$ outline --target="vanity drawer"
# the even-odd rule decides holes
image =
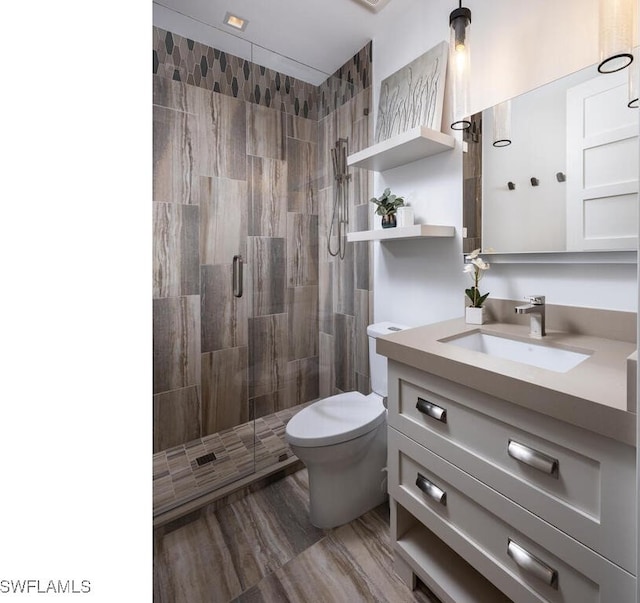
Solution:
[[[538,602],[560,603],[575,602],[585,603],[630,602],[635,600],[635,577],[503,496],[436,454],[391,428],[389,432],[389,492],[391,497],[508,596],[519,603]],[[400,543],[403,537],[400,532],[397,537]]]
[[[633,531],[628,527],[635,525],[635,451],[632,447],[429,374],[390,362],[389,375],[389,424],[465,471],[629,571],[635,573],[635,543]]]

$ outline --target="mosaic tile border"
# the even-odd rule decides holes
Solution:
[[[153,73],[171,79],[268,107],[278,108],[285,113],[316,120],[327,115],[354,97],[362,90],[369,86],[372,60],[372,43],[370,42],[323,83],[317,86],[253,63],[249,61],[157,27],[153,27]]]

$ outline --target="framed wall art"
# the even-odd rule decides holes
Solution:
[[[439,132],[441,128],[448,50],[448,43],[445,40],[382,81],[381,85],[376,125],[375,142],[380,142],[418,126],[425,126]]]

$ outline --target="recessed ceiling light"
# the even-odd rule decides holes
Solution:
[[[224,19],[224,23],[230,26],[239,31],[244,31],[249,21],[245,19],[227,12]]]

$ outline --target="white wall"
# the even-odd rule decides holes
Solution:
[[[374,320],[392,320],[414,326],[460,316],[463,312],[464,289],[470,282],[462,273],[462,162],[460,134],[457,143],[456,150],[374,175],[374,194],[378,195],[388,185],[396,193],[406,195],[415,209],[417,222],[452,224],[458,231],[455,239],[374,244]],[[468,0],[463,3],[472,10],[471,109],[475,112],[596,62],[598,0],[539,0],[529,3],[506,0]],[[637,305],[636,266],[568,265],[494,265],[482,283],[481,291],[491,291],[492,297],[518,299],[532,293],[546,295],[548,303],[635,311]],[[399,11],[393,26],[374,39],[373,58],[374,116],[381,81],[449,36],[448,15],[458,4],[452,0],[404,0],[401,12],[392,2],[385,10]],[[446,103],[443,124],[448,129],[448,107]]]

